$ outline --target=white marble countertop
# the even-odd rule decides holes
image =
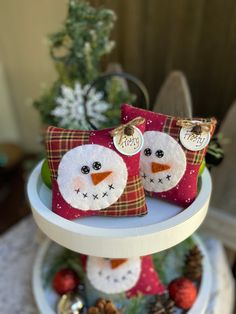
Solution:
[[[25,314],[38,314],[33,295],[31,285],[32,269],[36,253],[41,241],[42,234],[38,230],[33,220],[32,216],[28,216],[0,237],[0,314],[18,313]],[[204,237],[205,242],[213,269],[213,276],[214,284],[212,290],[212,296],[206,314],[233,314],[232,308],[234,301],[234,283],[222,245],[218,240],[208,237]]]

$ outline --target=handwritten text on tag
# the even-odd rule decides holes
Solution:
[[[199,134],[194,134],[196,133],[192,132],[192,128],[181,128],[180,135],[180,141],[185,148],[192,151],[198,151],[203,149],[209,144],[210,138],[210,132],[203,133]]]
[[[116,148],[119,152],[125,155],[131,156],[137,154],[142,149],[144,138],[143,140],[143,135],[139,129],[137,127],[133,126],[134,131],[132,135],[128,135],[124,134],[121,139],[119,134],[113,137],[113,141]]]

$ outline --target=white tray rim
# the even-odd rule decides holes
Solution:
[[[35,221],[39,227],[49,238],[63,246],[75,251],[89,255],[109,257],[112,258],[120,257],[143,256],[164,250],[179,243],[192,234],[200,226],[206,215],[208,208],[212,187],[211,178],[208,170],[206,168],[201,177],[201,188],[194,202],[187,208],[175,216],[156,224],[134,228],[124,228],[120,229],[93,227],[84,225],[67,220],[54,213],[43,204],[38,194],[38,187],[42,183],[40,173],[42,162],[40,162],[32,172],[29,178],[27,186],[27,193]]]
[[[189,314],[204,314],[207,308],[208,303],[210,298],[212,283],[212,271],[207,252],[205,247],[200,238],[195,234],[193,236],[195,242],[199,247],[204,257],[203,260],[203,274],[200,288],[198,292],[198,296],[190,311],[186,312]],[[45,297],[45,293],[43,289],[43,286],[41,278],[41,271],[44,257],[49,247],[52,242],[50,239],[46,239],[43,243],[39,248],[36,256],[33,268],[32,284],[33,288],[33,292],[37,306],[41,314],[56,314],[52,309],[48,303]]]

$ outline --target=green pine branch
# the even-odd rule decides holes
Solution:
[[[50,55],[58,75],[57,81],[38,99],[33,104],[36,109],[40,112],[42,122],[46,124],[58,125],[58,121],[51,113],[53,109],[57,106],[56,100],[61,94],[61,86],[65,85],[73,87],[77,80],[83,86],[90,83],[101,74],[101,61],[104,56],[110,53],[114,46],[114,42],[109,39],[116,19],[116,15],[113,11],[103,7],[97,8],[92,7],[88,2],[81,0],[68,0],[68,12],[65,20],[60,30],[50,35],[49,39]],[[119,123],[120,109],[120,104],[126,102],[133,103],[136,97],[121,85],[118,80],[112,79],[109,83],[105,85],[103,90],[111,107],[106,114],[108,121],[101,127],[108,127]]]

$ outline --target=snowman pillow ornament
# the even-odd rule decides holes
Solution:
[[[152,295],[161,294],[165,291],[165,287],[162,283],[155,269],[151,254],[150,256],[128,258],[124,259],[113,259],[91,256],[87,256],[82,260],[85,267],[86,277],[86,290],[91,292],[88,294],[94,295],[97,290],[97,297],[101,296],[101,293],[105,298],[114,299],[120,294],[125,294],[126,297],[131,298],[140,295]]]
[[[141,154],[141,168],[140,172],[142,179],[143,185],[147,195],[160,198],[177,204],[183,207],[189,206],[195,199],[197,192],[197,182],[199,170],[207,149],[207,146],[214,132],[216,121],[214,118],[210,119],[204,119],[200,118],[192,119],[182,119],[141,109],[126,104],[122,106],[122,119],[125,124],[138,116],[145,118],[146,122],[146,130],[144,136],[144,143]]]
[[[52,210],[59,215],[70,220],[85,216],[101,215],[106,216],[141,216],[147,213],[144,191],[139,173],[140,152],[143,144],[143,134],[145,126],[145,120],[142,118],[138,118],[126,124],[114,129],[109,129],[92,131],[78,130],[67,130],[51,126],[47,129],[46,136],[46,145],[48,161],[52,179]]]

